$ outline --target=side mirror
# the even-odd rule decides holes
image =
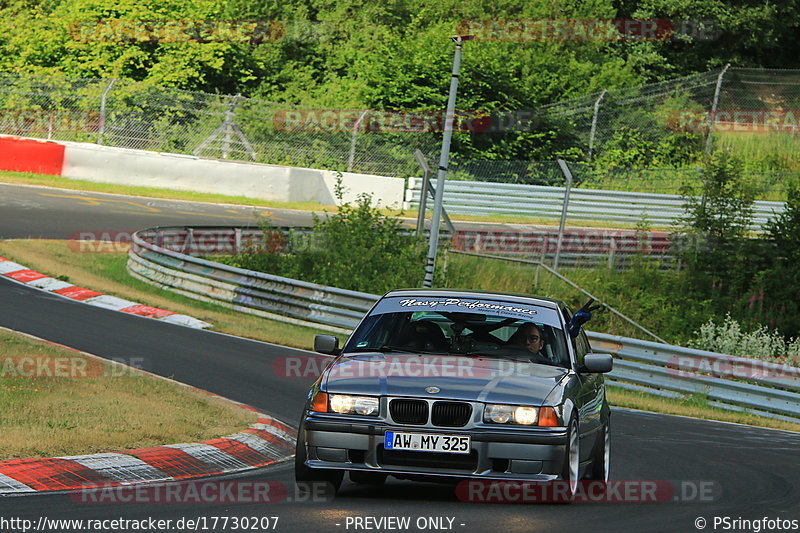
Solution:
[[[611,354],[589,353],[584,356],[584,364],[583,366],[586,372],[593,373],[606,373],[611,371],[613,366],[613,357]]]
[[[320,334],[315,336],[314,343],[314,350],[319,353],[331,355],[338,355],[339,351],[338,345],[339,341],[337,337],[330,335],[324,335]]]

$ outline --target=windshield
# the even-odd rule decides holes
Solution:
[[[403,351],[422,353],[475,355],[528,361],[569,368],[569,358],[557,311],[535,306],[473,300],[460,300],[447,303],[434,300],[421,300],[390,298],[381,302],[356,330],[344,348],[344,352],[374,352]],[[492,309],[487,312],[478,311],[482,309]]]

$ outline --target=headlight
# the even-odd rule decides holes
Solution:
[[[514,407],[506,405],[491,404],[487,404],[484,413],[484,422],[491,422],[501,424],[509,422],[512,419],[514,411]]]
[[[535,425],[538,419],[538,408],[527,406],[516,406],[497,404],[487,404],[484,411],[484,422],[502,424],[511,423],[523,425]]]
[[[514,419],[516,423],[523,425],[532,425],[536,423],[538,416],[538,409],[534,407],[520,406],[515,409],[514,414]]]
[[[368,415],[377,416],[379,409],[379,399],[374,397],[358,396],[331,394],[329,397],[330,411],[341,414],[349,414]]]

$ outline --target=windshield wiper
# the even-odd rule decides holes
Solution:
[[[368,352],[385,353],[403,353],[426,354],[441,354],[444,352],[435,352],[416,349],[408,347],[404,347],[388,345],[384,345],[378,348],[366,347],[358,347],[349,351],[352,353]]]

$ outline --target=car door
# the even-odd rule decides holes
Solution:
[[[579,400],[579,418],[581,442],[581,460],[588,460],[594,447],[595,442],[601,426],[601,415],[603,400],[602,374],[584,372],[578,373],[578,379],[580,383],[578,392]],[[578,369],[582,368],[585,355],[591,351],[588,339],[582,327],[578,337],[574,339]]]

